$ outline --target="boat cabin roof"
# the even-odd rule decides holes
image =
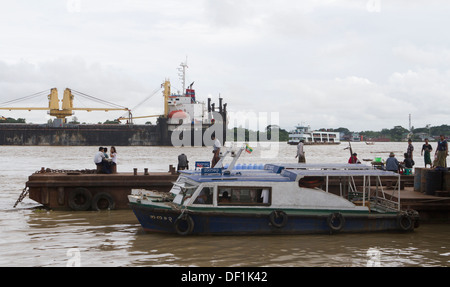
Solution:
[[[398,177],[397,173],[374,169],[369,166],[361,164],[289,164],[266,164],[263,170],[233,170],[228,172],[220,168],[205,168],[200,171],[180,171],[184,176],[196,182],[219,182],[240,181],[281,182],[292,182],[304,177],[325,177],[368,176],[393,176]]]

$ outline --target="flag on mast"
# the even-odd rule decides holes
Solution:
[[[252,153],[253,149],[247,144],[246,145],[245,151],[248,153]]]

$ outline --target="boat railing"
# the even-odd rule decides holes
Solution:
[[[375,197],[371,202],[371,208],[380,211],[381,208],[381,210],[396,211],[400,210],[400,203],[392,200],[380,197]]]
[[[349,196],[358,197],[358,204],[365,206],[372,204],[384,207],[390,209],[400,210],[400,175],[392,172],[365,168],[361,165],[352,165],[356,169],[349,169],[348,165],[318,165],[311,169],[282,169],[280,174],[298,182],[300,187],[309,187],[309,185],[301,185],[307,179],[314,179],[321,178],[321,185],[324,192],[330,192],[330,182],[333,180],[339,184],[338,196],[345,197],[349,200],[353,200]],[[390,196],[383,186],[382,177],[396,178],[397,182]],[[279,170],[277,165],[265,167],[267,168],[271,167],[274,172]],[[397,191],[396,202],[393,201],[393,193]],[[309,167],[314,167],[310,165]]]

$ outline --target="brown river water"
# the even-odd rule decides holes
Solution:
[[[76,266],[155,266],[246,267],[311,267],[371,266],[394,267],[419,266],[450,266],[450,223],[423,224],[412,233],[390,233],[278,236],[202,236],[182,237],[174,235],[144,233],[131,210],[118,210],[94,212],[50,211],[35,208],[38,204],[26,197],[16,208],[12,207],[25,186],[28,176],[42,167],[56,169],[94,169],[93,157],[98,147],[34,147],[2,146],[0,150],[0,182],[1,186],[0,201],[0,266],[42,266],[53,267]],[[170,163],[176,166],[178,154],[185,153],[192,164],[196,161],[210,160],[212,155],[210,148],[134,147],[117,147],[119,157],[118,172],[132,172],[134,167],[142,172],[144,168],[154,171],[167,171]],[[254,153],[241,156],[241,163],[295,162],[295,147],[282,143],[273,143],[269,146],[253,145]],[[346,163],[349,157],[348,142],[332,146],[306,146],[306,160],[310,163]],[[353,150],[361,160],[379,157],[386,159],[392,150],[400,160],[406,149],[406,143],[377,143],[370,145],[362,143],[352,143]],[[423,167],[423,159],[420,155],[421,143],[414,143],[416,167]]]

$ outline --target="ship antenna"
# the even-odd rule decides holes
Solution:
[[[183,90],[182,91],[182,95],[185,95],[185,81],[186,81],[185,77],[187,65],[187,58],[186,56],[186,61],[183,63],[181,63],[179,68],[178,69],[180,78],[182,82],[182,86]]]

